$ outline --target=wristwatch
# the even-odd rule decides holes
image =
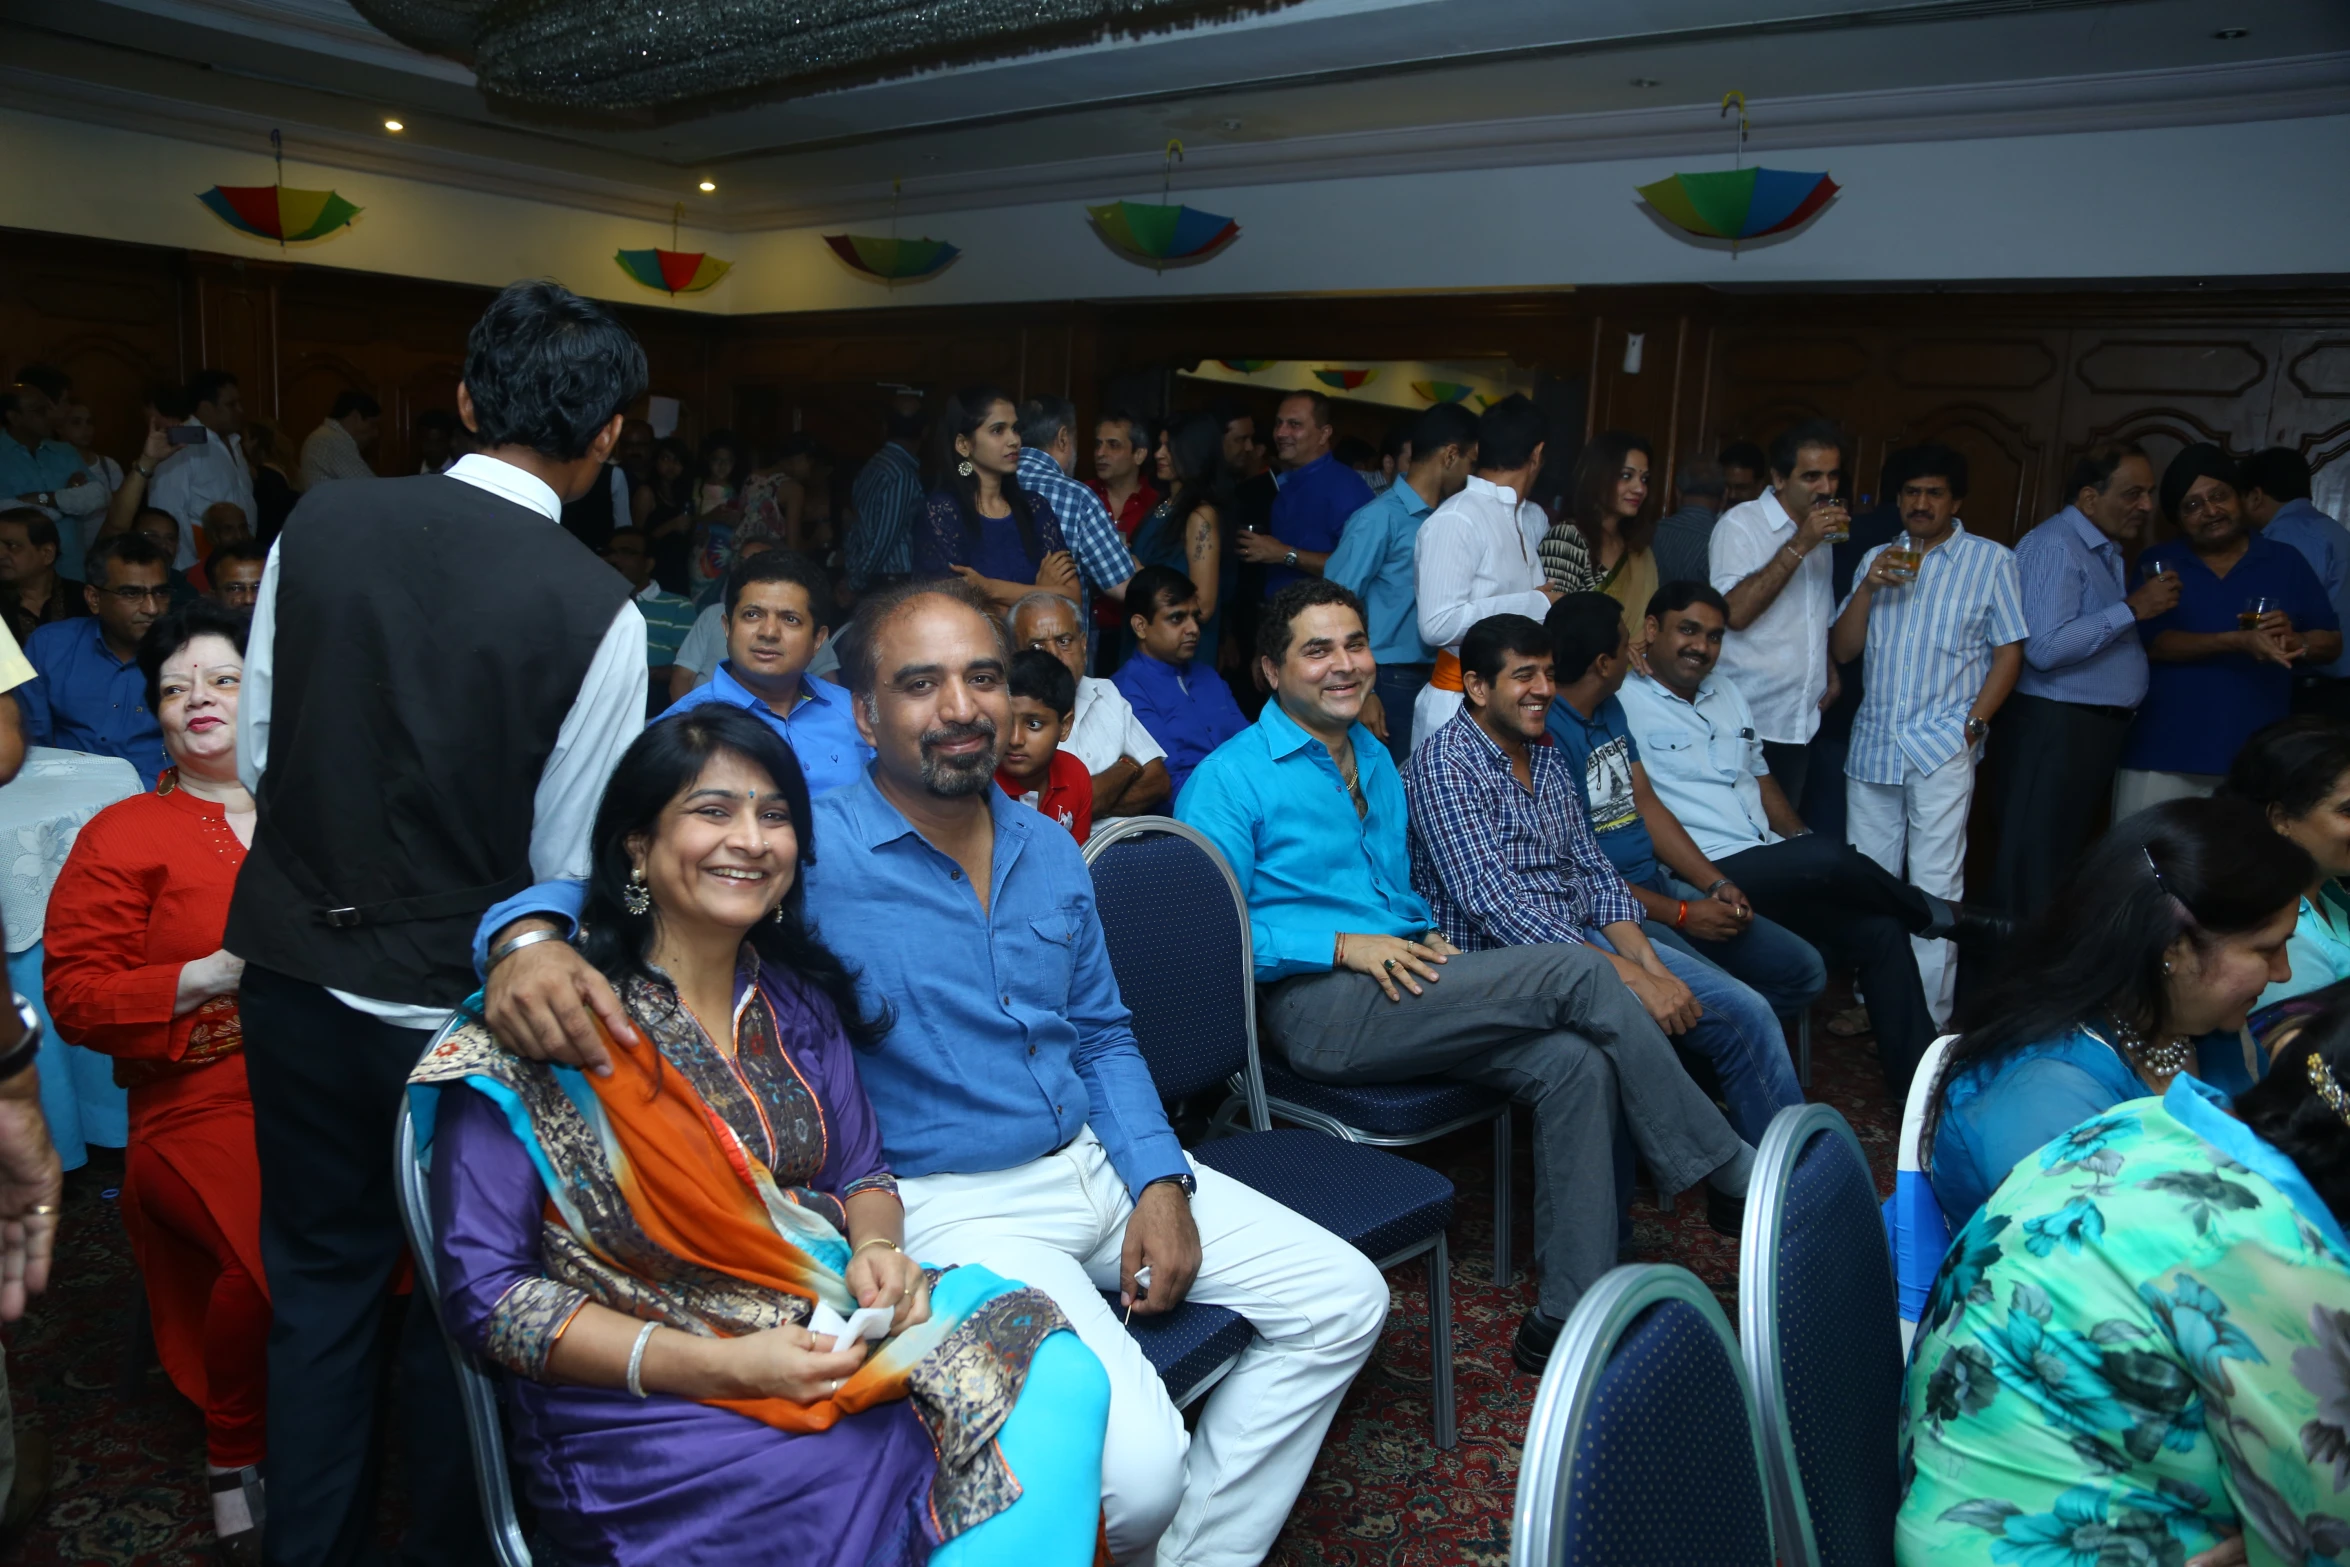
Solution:
[[[1292,568],[1297,567],[1299,560],[1299,552],[1293,548],[1286,553],[1284,560],[1284,566]]]
[[[20,1074],[35,1063],[44,1035],[42,1020],[29,1000],[20,993],[11,992],[14,1007],[23,1027],[22,1037],[16,1046],[0,1057],[0,1081],[6,1081]]]
[[[1163,1176],[1146,1183],[1144,1191],[1161,1184],[1173,1184],[1178,1186],[1188,1199],[1196,1195],[1197,1187],[1196,1177],[1186,1172],[1185,1174]]]
[[[1976,717],[1970,717],[1965,721],[1964,730],[1965,736],[1970,744],[1978,742],[1988,733],[1988,722]]]

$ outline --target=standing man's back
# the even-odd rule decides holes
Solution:
[[[263,1182],[262,1247],[273,1296],[271,1504],[264,1549],[270,1563],[343,1563],[366,1555],[375,1529],[377,1397],[389,1343],[378,1326],[404,1247],[387,1152],[406,1077],[433,1030],[473,987],[469,936],[486,908],[540,877],[584,874],[590,823],[602,782],[642,722],[646,630],[626,583],[558,525],[563,506],[600,480],[625,408],[645,386],[643,352],[605,311],[549,283],[517,284],[496,299],[472,332],[458,403],[481,448],[441,474],[326,488],[304,501],[270,557],[254,612],[238,736],[240,771],[259,804],[254,842],[239,877],[225,945],[246,961],[241,999]],[[413,1496],[407,1558],[452,1563],[489,1561],[448,1357],[429,1306],[411,1302],[396,1348]]]

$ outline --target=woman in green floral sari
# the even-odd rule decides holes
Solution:
[[[2273,1042],[2271,1071],[2233,1102],[2185,1074],[2161,1098],[2133,1100],[2084,1122],[2021,1163],[1954,1241],[1927,1303],[1908,1376],[1897,1558],[1903,1567],[2202,1567],[2223,1564],[2350,1564],[2350,1092],[2350,986],[2337,986],[2297,1032]]]

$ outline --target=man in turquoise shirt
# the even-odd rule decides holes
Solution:
[[[1373,692],[1383,713],[1386,748],[1400,769],[1410,757],[1414,702],[1432,674],[1435,653],[1419,637],[1416,595],[1416,543],[1419,527],[1436,506],[1464,487],[1477,450],[1476,418],[1457,402],[1425,410],[1410,432],[1405,468],[1389,488],[1349,518],[1339,544],[1324,566],[1324,577],[1347,588],[1363,602],[1377,670]]]
[[[1709,1181],[1709,1218],[1734,1233],[1753,1155],[1679,1065],[1666,1038],[1599,950],[1581,944],[1535,944],[1464,954],[1443,937],[1409,877],[1404,785],[1393,761],[1358,718],[1374,669],[1360,601],[1338,583],[1305,578],[1281,590],[1266,607],[1258,631],[1259,670],[1274,693],[1256,722],[1200,763],[1178,800],[1177,818],[1206,834],[1228,861],[1248,906],[1266,1036],[1293,1071],[1319,1082],[1379,1083],[1444,1076],[1507,1090],[1535,1108],[1539,1305],[1521,1324],[1512,1355],[1521,1368],[1538,1375],[1575,1301],[1616,1261],[1617,1207],[1611,1125],[1620,1117],[1663,1193]]]

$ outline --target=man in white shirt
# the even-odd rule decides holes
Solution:
[[[374,444],[379,430],[381,409],[376,399],[362,390],[347,389],[337,395],[321,425],[305,439],[300,455],[298,484],[306,492],[325,480],[372,479],[377,476],[364,453]]]
[[[377,1527],[378,1398],[396,1362],[412,1497],[402,1559],[487,1567],[494,1559],[481,1521],[452,1370],[433,1312],[411,1308],[394,1349],[382,1321],[405,1244],[387,1155],[407,1076],[433,1031],[474,987],[470,931],[493,901],[536,880],[585,875],[602,785],[643,725],[646,629],[627,582],[559,529],[562,502],[595,484],[646,373],[642,348],[605,310],[547,282],[509,287],[473,327],[457,400],[482,446],[443,474],[324,486],[303,500],[265,565],[249,636],[236,738],[239,772],[259,811],[222,944],[244,961],[239,997],[262,1183],[261,1248],[271,1292],[269,1561],[338,1564],[367,1556]],[[468,536],[464,552],[402,547],[428,525]]]
[[[1849,520],[1837,496],[1846,439],[1833,424],[1815,420],[1796,424],[1773,441],[1770,457],[1772,489],[1725,512],[1711,536],[1709,581],[1727,599],[1729,636],[1720,654],[1722,672],[1734,679],[1753,708],[1758,734],[1769,755],[1771,771],[1790,800],[1802,798],[1807,744],[1819,727],[1821,711],[1835,701],[1839,685],[1827,651],[1835,610],[1830,552],[1824,547],[1848,535]]]
[[[169,513],[179,522],[181,536],[173,568],[183,572],[197,564],[196,537],[207,509],[223,500],[236,504],[247,519],[259,518],[251,475],[240,446],[244,416],[236,376],[218,369],[201,370],[189,383],[188,396],[194,411],[182,424],[191,434],[156,468],[145,503]]]
[[[1547,431],[1544,416],[1527,397],[1516,393],[1489,408],[1479,420],[1476,464],[1463,489],[1442,503],[1421,525],[1417,538],[1416,582],[1420,640],[1441,650],[1429,683],[1415,699],[1412,729],[1415,747],[1449,721],[1464,703],[1458,648],[1471,627],[1489,616],[1514,612],[1539,621],[1561,594],[1548,585],[1539,556],[1540,540],[1549,531],[1549,518],[1524,498],[1543,461]]]
[[[1015,650],[1034,649],[1051,653],[1077,677],[1077,694],[1069,734],[1060,747],[1083,762],[1093,779],[1093,820],[1096,828],[1117,817],[1145,814],[1163,808],[1171,792],[1164,751],[1145,729],[1125,695],[1109,680],[1085,675],[1086,633],[1077,605],[1062,595],[1041,590],[1015,602],[1007,622]]]

